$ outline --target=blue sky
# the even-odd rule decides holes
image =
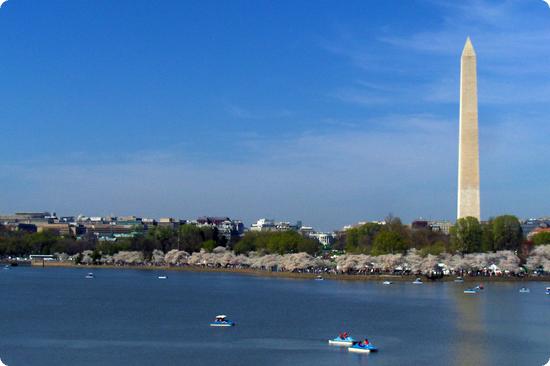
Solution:
[[[550,170],[545,166],[550,157],[550,8],[541,0],[493,1],[251,1],[53,0],[47,1],[9,0],[0,9],[0,185],[0,213],[28,210],[56,210],[60,214],[136,214],[146,216],[173,216],[226,215],[250,222],[261,217],[296,220],[327,230],[362,220],[381,219],[390,212],[408,221],[418,217],[453,219],[456,213],[458,122],[459,58],[466,36],[471,36],[478,55],[482,217],[511,212],[523,218],[550,214]]]

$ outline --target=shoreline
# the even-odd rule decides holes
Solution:
[[[297,279],[305,279],[314,280],[319,274],[326,280],[353,281],[382,281],[389,280],[397,282],[412,282],[418,277],[422,278],[424,282],[453,282],[456,276],[446,276],[433,280],[421,275],[364,274],[340,274],[318,273],[284,272],[278,272],[254,269],[238,268],[240,269],[228,268],[219,268],[196,266],[128,266],[106,265],[88,265],[76,264],[68,262],[46,262],[32,263],[31,267],[39,267],[41,268],[52,267],[92,269],[127,269],[156,271],[173,271],[203,273],[229,273],[262,277],[271,277]],[[464,283],[481,282],[550,282],[550,276],[501,277],[497,276],[464,276]]]

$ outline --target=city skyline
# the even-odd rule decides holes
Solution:
[[[47,209],[65,213],[133,213],[144,216],[197,217],[203,215],[226,215],[251,222],[260,217],[299,220],[328,231],[356,221],[381,219],[390,212],[408,222],[416,218],[454,219],[456,211],[456,166],[459,105],[460,49],[469,34],[484,65],[479,65],[480,129],[483,203],[482,220],[505,212],[528,218],[548,215],[542,198],[550,193],[549,174],[539,163],[550,158],[546,137],[550,131],[547,120],[550,110],[549,49],[542,46],[550,40],[550,9],[541,1],[468,1],[458,4],[416,0],[401,5],[353,3],[314,7],[288,2],[251,6],[245,2],[226,4],[207,2],[190,7],[178,2],[121,1],[110,4],[10,0],[0,8],[0,101],[0,119],[4,127],[0,140],[2,155],[0,213]]]

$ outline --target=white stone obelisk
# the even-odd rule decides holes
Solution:
[[[477,75],[476,68],[476,55],[472,44],[468,36],[462,53],[461,62],[460,103],[459,159],[458,180],[458,201],[457,218],[472,216],[480,220],[480,194],[479,161],[478,122]]]

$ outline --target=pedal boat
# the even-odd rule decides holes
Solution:
[[[94,274],[90,272],[91,273],[89,273],[84,277],[87,279],[92,279],[94,278]]]
[[[421,279],[421,278],[416,278],[416,280],[411,283],[419,285],[424,283],[423,282]]]
[[[347,348],[349,352],[362,353],[366,353],[375,352],[379,351],[377,347],[369,343],[370,344],[364,344],[363,342],[359,342]]]
[[[235,326],[235,322],[232,321],[227,319],[228,318],[224,315],[218,315],[213,322],[210,323],[210,326],[213,327],[230,327]]]
[[[343,346],[347,347],[352,346],[355,342],[356,344],[356,340],[350,336],[346,335],[341,335],[335,338],[328,341],[329,345],[339,346]]]
[[[545,291],[546,295],[550,295],[550,287],[546,287]]]

